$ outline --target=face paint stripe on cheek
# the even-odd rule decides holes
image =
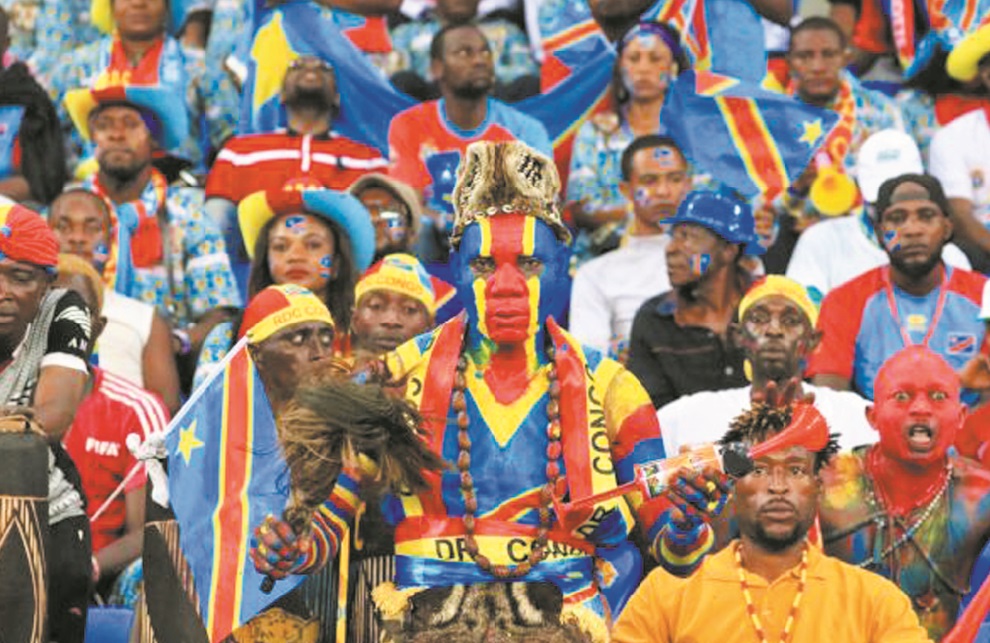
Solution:
[[[489,336],[486,320],[486,298],[487,300],[486,290],[487,284],[485,280],[481,278],[476,278],[472,283],[472,287],[474,295],[477,318],[477,322],[479,331],[485,337]]]
[[[332,256],[328,254],[323,256],[319,261],[320,269],[320,277],[325,278],[329,278],[332,273]]]

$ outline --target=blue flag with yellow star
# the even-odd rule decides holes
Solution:
[[[717,180],[747,197],[761,196],[769,201],[784,191],[802,172],[840,118],[836,112],[811,106],[789,97],[731,77],[710,72],[690,71],[680,75],[668,91],[660,119],[690,162]]]
[[[239,133],[267,132],[285,126],[286,118],[279,97],[286,69],[294,59],[307,55],[316,56],[333,64],[341,102],[341,110],[333,125],[335,131],[386,153],[389,123],[395,114],[416,104],[413,99],[396,89],[370,61],[343,33],[333,17],[333,11],[314,2],[296,0],[283,3],[263,15],[250,48],[247,79],[242,96]],[[549,92],[516,103],[511,106],[543,123],[555,147],[574,133],[609,88],[615,54],[607,47],[592,56],[587,56],[582,65]]]
[[[297,585],[303,577],[293,576],[276,583],[270,595],[259,590],[264,577],[256,572],[248,554],[254,528],[269,514],[281,515],[289,495],[288,472],[278,440],[272,410],[244,339],[230,351],[218,370],[195,393],[172,422],[166,439],[170,502],[180,528],[179,544],[192,572],[203,624],[210,642],[216,643]]]

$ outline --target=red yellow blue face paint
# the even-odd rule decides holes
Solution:
[[[505,214],[478,220],[466,228],[457,251],[458,293],[463,296],[473,331],[483,338],[497,345],[530,341],[540,333],[548,315],[559,316],[566,305],[569,285],[566,273],[566,249],[548,226],[537,218],[520,214]]]
[[[691,255],[690,260],[690,268],[692,273],[696,276],[700,277],[707,273],[711,262],[711,255],[707,253],[700,253]]]
[[[285,228],[296,234],[303,234],[306,230],[305,222],[306,222],[304,215],[293,215],[286,217],[284,222]]]
[[[319,277],[329,279],[332,275],[333,259],[331,255],[327,254],[320,258],[319,263],[320,270]]]

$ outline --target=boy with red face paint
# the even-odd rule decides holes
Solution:
[[[958,376],[940,356],[923,346],[912,346],[895,353],[879,370],[875,383],[875,404],[867,410],[867,418],[880,435],[879,444],[839,456],[823,473],[824,497],[819,511],[826,553],[889,577],[909,595],[924,627],[938,641],[954,624],[962,596],[967,593],[972,566],[990,535],[990,472],[971,460],[948,453],[965,416]]]
[[[542,641],[608,641],[608,615],[616,615],[642,574],[639,553],[627,538],[634,521],[625,498],[604,499],[568,521],[555,514],[555,500],[575,501],[605,492],[633,478],[635,464],[665,457],[650,399],[634,377],[617,363],[581,345],[555,323],[566,303],[569,235],[557,209],[559,182],[553,162],[520,143],[482,143],[470,145],[453,194],[456,217],[452,240],[458,291],[465,303],[466,313],[407,343],[385,357],[390,376],[406,383],[406,396],[423,415],[422,429],[431,448],[451,464],[424,494],[387,496],[381,505],[386,520],[395,525],[396,572],[394,581],[373,591],[388,641],[439,640],[440,635],[460,640],[499,640],[507,634]],[[668,500],[630,498],[653,551],[674,541],[683,549],[709,549],[712,540],[672,522]],[[302,570],[307,556],[287,542],[281,556]]]

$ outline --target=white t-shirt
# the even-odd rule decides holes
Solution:
[[[866,232],[858,214],[818,222],[802,233],[797,242],[786,271],[786,276],[803,285],[811,292],[814,288],[823,298],[829,291],[869,270],[890,263],[887,254]],[[949,265],[970,270],[971,266],[964,253],[954,244],[948,244],[943,249],[943,259]]]
[[[670,289],[665,253],[670,237],[665,233],[659,235],[628,237],[623,246],[585,263],[577,270],[572,287],[570,313],[570,332],[583,343],[614,356],[626,348],[635,314],[644,301]]]
[[[154,316],[154,306],[122,295],[110,289],[104,291],[103,315],[107,322],[105,327],[96,344],[99,366],[106,371],[114,374],[142,387],[144,386],[143,373],[143,351],[148,341]]]
[[[930,172],[941,182],[947,197],[972,201],[974,218],[990,228],[990,125],[984,110],[977,110],[960,116],[937,131],[932,140],[930,150]]]
[[[665,450],[668,456],[679,454],[681,446],[695,446],[719,441],[728,430],[732,420],[751,407],[751,386],[740,388],[702,392],[682,397],[659,409],[657,413]],[[865,409],[872,403],[855,393],[814,386],[804,382],[802,390],[815,394],[815,405],[827,422],[830,433],[840,433],[838,440],[840,449],[847,451],[857,446],[876,443],[879,436],[866,419]]]

